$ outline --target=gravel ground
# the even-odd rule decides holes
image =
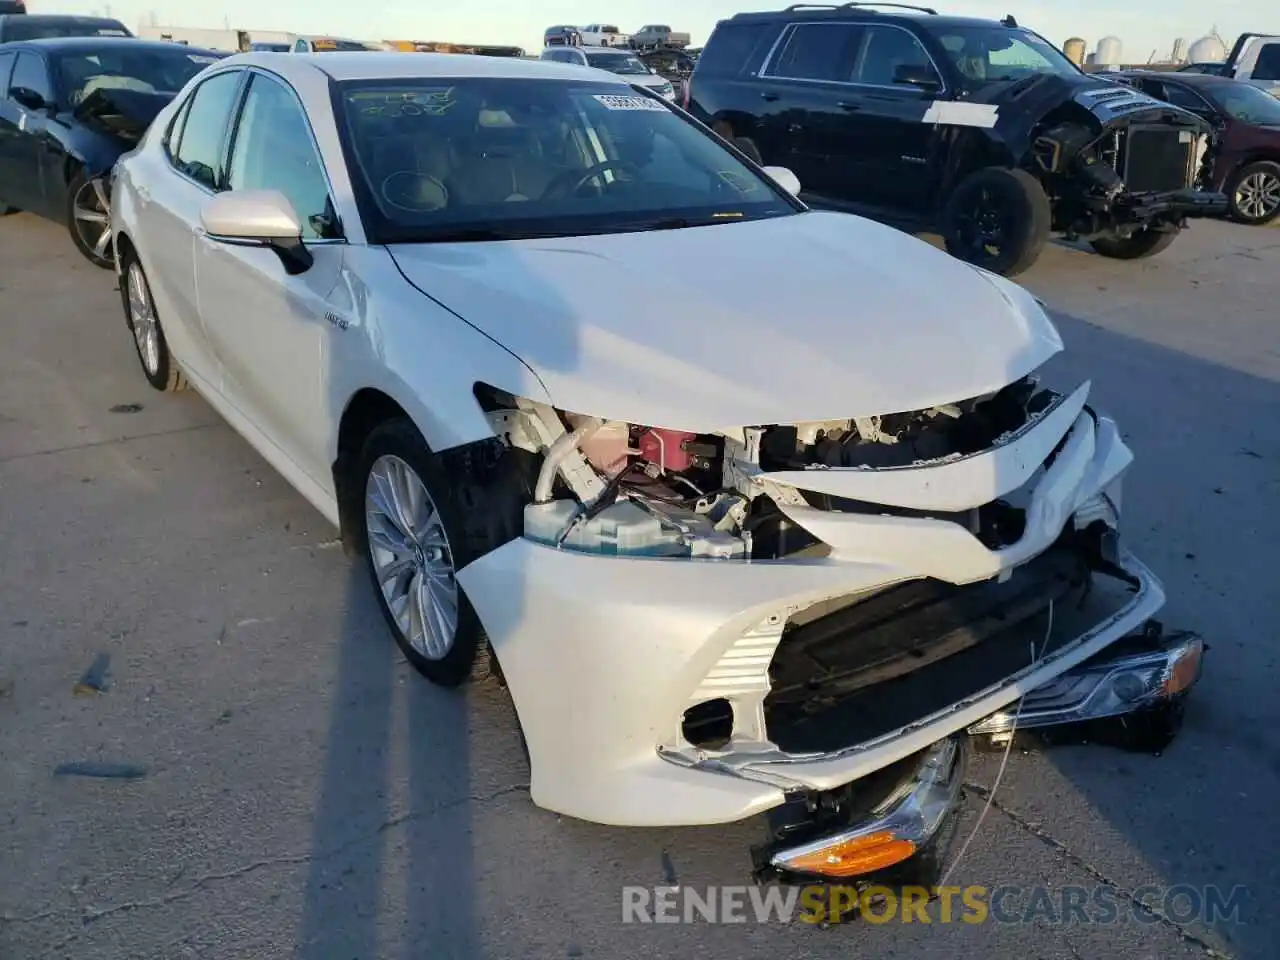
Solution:
[[[509,705],[491,684],[457,695],[430,688],[396,655],[365,586],[336,547],[333,530],[195,395],[157,395],[140,378],[111,276],[82,262],[60,228],[19,214],[0,225],[0,688],[0,958],[42,958],[530,958],[955,957],[1121,960],[1272,956],[1280,926],[1262,907],[1263,891],[1280,889],[1280,847],[1268,828],[1280,790],[1280,699],[1273,695],[1280,602],[1274,573],[1280,538],[1280,233],[1201,223],[1158,259],[1132,264],[1056,244],[1023,281],[1051,304],[1068,346],[1055,375],[1095,380],[1095,398],[1119,417],[1138,456],[1127,487],[1125,539],[1167,582],[1166,623],[1200,629],[1214,647],[1181,738],[1161,758],[1080,746],[1013,755],[994,804],[952,882],[964,884],[1105,888],[1122,902],[1145,885],[1247,886],[1241,923],[1054,923],[1042,913],[1023,922],[810,925],[623,925],[623,885],[744,883],[760,822],[696,830],[617,830],[566,820],[533,807]],[[145,775],[131,781],[53,775],[70,761],[137,765]],[[101,654],[110,657],[106,692],[77,691],[76,683]],[[983,755],[970,771],[975,785],[991,783],[999,758]],[[961,829],[973,825],[983,799],[970,790]]]

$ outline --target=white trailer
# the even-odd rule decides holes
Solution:
[[[138,34],[143,39],[162,40],[212,50],[230,53],[247,51],[250,47],[250,35],[248,31],[174,27],[170,26],[143,26]]]

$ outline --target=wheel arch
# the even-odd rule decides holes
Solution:
[[[383,390],[372,387],[362,387],[348,399],[339,421],[335,457],[332,464],[333,479],[340,523],[340,535],[344,550],[351,555],[360,555],[366,547],[357,534],[360,528],[358,517],[363,502],[356,475],[361,450],[368,435],[380,424],[398,418],[413,419],[403,405]]]

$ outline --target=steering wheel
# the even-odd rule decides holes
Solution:
[[[621,172],[637,172],[637,168],[620,161],[604,161],[591,166],[584,171],[567,171],[555,177],[548,185],[543,194],[544,199],[559,196],[571,196],[587,184],[609,170]]]
[[[380,192],[383,200],[389,205],[406,212],[418,214],[435,212],[448,206],[449,194],[446,185],[433,176],[415,171],[406,170],[392,173],[382,181]]]

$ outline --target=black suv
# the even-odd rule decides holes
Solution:
[[[910,229],[939,229],[951,254],[1003,275],[1014,275],[1033,264],[1051,232],[1089,241],[1099,254],[1124,260],[1150,256],[1166,248],[1189,217],[1216,216],[1226,209],[1226,197],[1198,190],[1208,168],[1211,127],[1201,118],[1129,88],[1082,72],[1045,39],[1008,18],[1000,22],[938,15],[932,9],[894,4],[847,3],[842,5],[795,5],[782,11],[740,14],[717,24],[687,87],[686,105],[693,114],[758,162],[792,168],[811,204],[870,215]]]

